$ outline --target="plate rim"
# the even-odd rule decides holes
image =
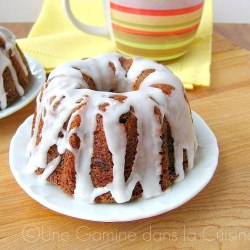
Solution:
[[[25,90],[25,94],[24,95],[20,97],[3,110],[0,110],[0,119],[7,117],[23,108],[29,104],[36,97],[43,85],[46,79],[46,73],[42,65],[42,64],[32,57],[28,56],[30,55],[25,54],[27,61],[31,71],[31,75],[29,77],[31,81],[31,82],[30,86]],[[32,84],[35,84],[35,80],[36,81],[40,83],[36,87],[32,86]],[[27,94],[31,94],[28,97]]]
[[[13,137],[10,144],[9,159],[10,166],[12,174],[19,185],[30,197],[42,205],[58,213],[66,215],[75,218],[87,220],[91,221],[106,222],[121,222],[138,220],[148,218],[162,214],[172,210],[184,204],[190,200],[194,197],[205,188],[212,178],[216,170],[218,164],[219,152],[218,144],[215,135],[206,123],[196,112],[192,111],[194,122],[194,126],[198,124],[204,128],[209,135],[209,141],[208,145],[212,144],[216,154],[210,170],[205,182],[202,183],[199,187],[195,189],[191,196],[186,197],[179,202],[176,203],[168,209],[163,209],[160,211],[156,210],[149,213],[133,213],[129,216],[123,217],[122,213],[118,215],[112,213],[110,216],[94,215],[85,214],[84,211],[80,214],[74,210],[70,210],[64,207],[59,207],[33,192],[31,188],[27,188],[24,183],[19,172],[18,171],[15,166],[13,151],[15,148],[15,144],[18,136],[24,128],[27,129],[26,127],[28,123],[31,123],[32,115],[27,118],[19,127]],[[72,202],[72,206],[79,204],[84,207],[88,207],[91,209],[96,209],[98,207],[102,210],[108,208],[120,209],[122,210],[125,206],[125,211],[131,207],[137,208],[138,204],[143,203],[147,204],[147,200],[148,201],[156,202],[160,197],[163,197],[168,194],[171,190],[166,192],[159,196],[148,199],[144,199],[142,198],[128,203],[122,204],[90,204],[82,203],[69,196],[65,194],[57,187],[52,184],[48,184],[54,189],[62,193],[65,197],[66,202],[69,198]],[[185,179],[178,183],[176,183],[170,188],[172,189],[180,183],[184,183],[187,177],[185,175]],[[190,172],[195,169],[195,165],[194,168],[188,171]],[[22,137],[24,136],[22,133]],[[199,141],[197,137],[198,143]],[[36,176],[35,174],[31,174]]]

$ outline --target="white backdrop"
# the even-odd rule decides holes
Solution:
[[[38,15],[42,5],[43,0],[0,0],[0,22],[34,22]],[[250,23],[250,0],[214,0],[214,22],[219,23],[225,22],[228,23]]]

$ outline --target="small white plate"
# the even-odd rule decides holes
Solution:
[[[32,118],[31,116],[19,127],[12,139],[10,146],[9,159],[11,170],[16,180],[28,195],[46,207],[63,214],[77,218],[95,221],[111,222],[136,220],[154,216],[161,214],[176,208],[187,202],[201,191],[208,183],[212,177],[217,167],[219,152],[216,139],[213,133],[205,122],[197,113],[193,112],[194,125],[199,147],[195,159],[194,168],[187,173],[184,180],[173,185],[170,190],[157,197],[149,199],[141,199],[131,202],[123,204],[87,204],[74,199],[64,193],[54,185],[48,182],[46,184],[39,182],[37,174],[27,174],[25,169],[28,158],[20,148],[25,149],[30,138]]]
[[[29,77],[30,82],[30,86],[25,90],[25,94],[7,107],[6,109],[0,111],[0,119],[10,115],[15,112],[19,110],[31,102],[36,96],[40,90],[44,83],[46,79],[46,75],[44,70],[41,64],[34,59],[29,56],[25,55],[31,71],[31,75]]]

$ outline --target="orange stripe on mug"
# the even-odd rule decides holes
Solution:
[[[114,30],[126,32],[132,34],[142,35],[149,36],[154,36],[171,35],[176,35],[181,34],[194,30],[198,27],[199,23],[197,23],[194,25],[187,28],[182,29],[178,30],[170,31],[153,31],[139,30],[123,27],[119,25],[112,23],[112,26]]]
[[[197,5],[191,7],[179,9],[174,9],[162,10],[156,9],[158,10],[152,9],[143,9],[128,7],[124,6],[111,2],[110,5],[111,9],[117,10],[122,12],[126,12],[132,14],[144,15],[157,16],[164,16],[179,15],[189,13],[197,10],[203,7],[203,2]]]

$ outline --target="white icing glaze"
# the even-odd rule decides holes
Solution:
[[[112,53],[80,61],[75,61],[63,64],[50,73],[48,85],[43,92],[42,100],[40,103],[40,94],[37,98],[37,115],[34,128],[34,133],[29,144],[30,157],[27,169],[32,173],[39,168],[45,169],[41,177],[45,179],[53,172],[66,149],[72,152],[75,157],[76,185],[74,196],[86,202],[93,202],[96,197],[110,191],[116,202],[121,203],[129,201],[133,190],[137,182],[141,183],[143,190],[143,197],[148,198],[158,195],[162,192],[160,184],[161,164],[161,128],[164,115],[169,123],[174,143],[175,170],[178,175],[177,181],[184,179],[183,162],[183,149],[187,150],[189,169],[193,167],[193,160],[197,145],[189,107],[184,97],[184,89],[179,79],[163,66],[152,61],[135,58],[128,72],[123,69],[118,59],[123,55]],[[108,147],[112,155],[113,167],[113,182],[103,187],[95,188],[92,183],[90,175],[90,170],[93,148],[94,132],[96,128],[96,114],[101,114],[103,118],[103,125]],[[119,121],[120,116],[130,111],[130,107],[134,107],[134,113],[137,119],[137,125],[138,141],[137,150],[131,174],[125,183],[124,170],[127,139],[124,127]],[[141,72],[147,69],[156,69],[153,73],[146,77],[139,87],[139,91],[131,91],[134,83]],[[47,165],[47,153],[50,147],[56,143],[58,147],[59,156]],[[170,95],[165,95],[161,89],[150,86],[158,83],[170,85],[174,87]],[[91,90],[83,79],[81,72],[85,73],[94,80],[98,91]],[[69,138],[75,132],[81,141],[79,150],[72,148],[69,142]],[[107,92],[111,89],[115,89],[115,91],[128,98],[122,103],[110,98],[115,93]],[[82,120],[79,128],[70,129],[71,122],[78,114]],[[40,143],[36,145],[39,122],[43,118],[42,138]],[[160,109],[162,120],[160,124],[159,118],[154,112],[155,105]],[[100,110],[98,105],[109,103],[104,112]],[[71,115],[66,131],[63,129],[63,125]],[[116,67],[115,74],[109,65],[111,61]],[[54,106],[60,99],[60,105],[54,110]],[[57,137],[62,130],[63,138]],[[81,108],[74,111],[81,103]]]
[[[2,75],[5,69],[9,68],[11,75],[15,85],[15,87],[19,96],[23,96],[24,94],[24,90],[20,84],[18,80],[17,74],[12,64],[10,56],[15,56],[22,68],[26,76],[28,75],[28,71],[24,63],[23,62],[20,54],[16,47],[15,36],[8,30],[2,27],[0,27],[0,39],[4,41],[5,43],[5,48],[0,47],[0,109],[5,109],[7,106],[7,97],[6,99],[7,94],[4,88],[3,76]]]

